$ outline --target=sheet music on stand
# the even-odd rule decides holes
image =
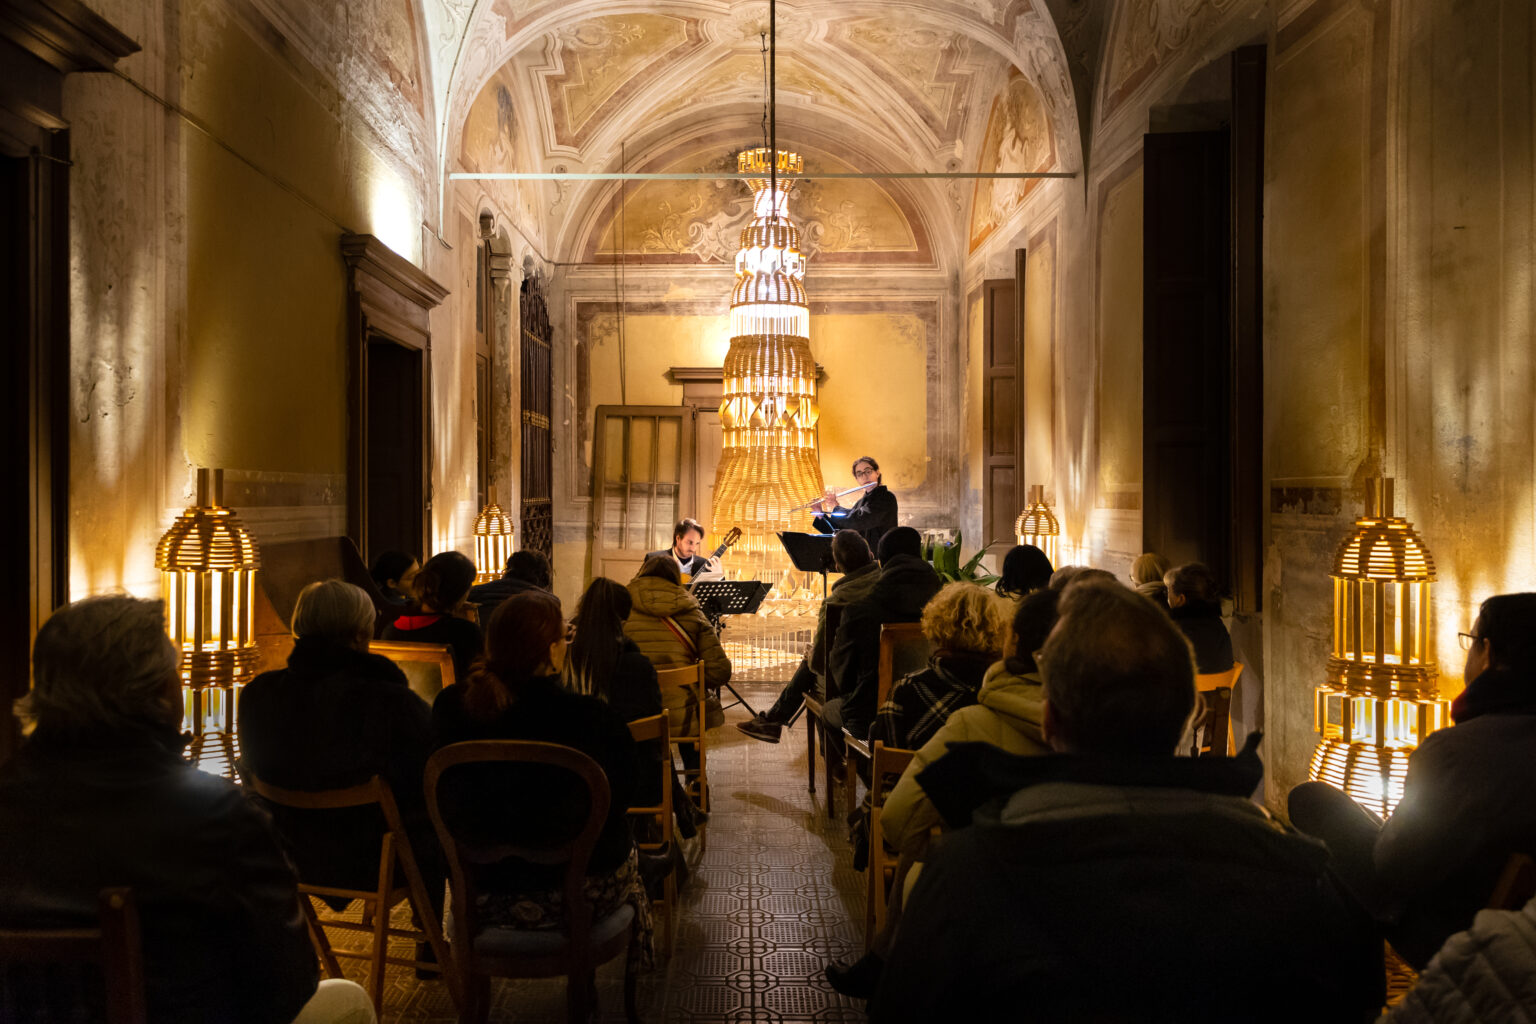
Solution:
[[[770,584],[762,581],[700,580],[693,585],[690,591],[702,607],[713,610],[717,616],[755,613],[771,589]]]

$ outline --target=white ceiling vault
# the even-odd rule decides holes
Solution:
[[[713,138],[721,150],[758,141],[764,98],[760,32],[767,28],[768,0],[421,0],[428,40],[440,175],[470,164],[480,171],[598,171],[629,170],[679,169]],[[1045,0],[780,0],[778,10],[777,109],[780,140],[823,152],[853,171],[975,171],[986,147],[998,147],[988,124],[995,105],[1015,102],[1009,83],[1028,82],[1045,140],[1006,139],[1003,146],[1046,147],[1054,170],[1081,170],[1078,103],[1062,42]],[[518,137],[466,163],[462,158],[471,111],[491,88]],[[960,204],[962,189],[927,183],[913,188],[925,199]]]

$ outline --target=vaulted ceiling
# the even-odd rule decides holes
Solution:
[[[765,87],[762,33],[768,28],[768,0],[424,0],[443,168],[481,171],[584,171],[702,169],[720,154],[761,142]],[[1039,0],[783,0],[778,4],[777,115],[780,140],[807,152],[808,160],[868,171],[975,171],[990,145],[1047,154],[1054,169],[1077,170],[1080,159],[1073,85],[1053,19]],[[954,184],[913,186],[923,202],[942,200],[959,209],[970,204],[970,188]],[[1033,138],[1015,138],[991,123],[1000,104],[1005,116],[1034,112]],[[594,224],[582,236],[590,250],[603,226]]]

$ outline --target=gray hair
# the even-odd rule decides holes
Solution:
[[[299,593],[292,618],[292,632],[297,637],[319,637],[350,643],[362,636],[372,634],[376,613],[372,600],[362,588],[335,578],[309,584]]]
[[[164,603],[120,594],[89,597],[56,611],[40,628],[33,646],[33,690],[15,703],[14,712],[23,722],[52,730],[75,732],[114,730],[147,724],[173,724],[180,721],[183,707],[177,690],[179,654],[167,634]]]

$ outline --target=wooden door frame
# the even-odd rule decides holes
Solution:
[[[605,518],[604,486],[600,473],[606,462],[606,432],[603,428],[604,419],[614,415],[630,418],[646,417],[675,418],[679,421],[679,510],[685,495],[691,499],[696,489],[695,416],[691,406],[645,406],[601,405],[594,408],[592,476],[591,486],[592,502],[592,536],[591,569],[593,576],[602,575],[605,560],[627,550],[623,548],[611,549],[602,547]]]
[[[449,294],[449,290],[371,235],[342,235],[339,246],[347,268],[348,417],[347,532],[366,559],[370,556],[367,533],[368,441],[367,437],[369,345],[386,341],[422,352],[420,436],[423,450],[421,463],[422,525],[419,550],[423,556],[431,549],[432,469],[431,334],[428,314]]]
[[[1027,249],[1015,249],[1015,277],[1011,279],[996,278],[982,281],[981,295],[983,308],[982,425],[982,536],[977,547],[989,545],[994,541],[1012,541],[1012,519],[1002,524],[990,523],[993,510],[991,444],[993,390],[989,377],[991,344],[996,307],[989,297],[989,286],[1010,282],[1015,290],[1013,305],[1014,327],[1013,336],[1014,418],[1011,428],[1013,451],[1014,490],[1012,508],[1022,509],[1023,496],[1027,491],[1024,460],[1024,348],[1023,343]]]

